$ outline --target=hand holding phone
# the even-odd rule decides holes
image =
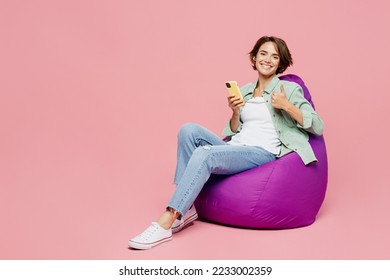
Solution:
[[[229,107],[233,110],[234,115],[239,115],[240,113],[240,107],[244,106],[245,104],[244,100],[236,81],[229,81],[225,83],[229,93],[228,102]]]
[[[231,96],[236,96],[243,100],[243,97],[236,81],[227,81],[225,84],[227,88],[228,92]]]

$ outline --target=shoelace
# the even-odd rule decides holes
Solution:
[[[158,226],[155,224],[153,224],[149,226],[145,231],[141,233],[138,237],[139,238],[144,241],[149,239],[149,237],[155,233],[158,229]]]

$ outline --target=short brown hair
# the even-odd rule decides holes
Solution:
[[[253,62],[253,58],[256,57],[257,54],[260,48],[264,43],[269,42],[273,42],[278,53],[280,58],[280,61],[279,66],[275,74],[279,74],[284,72],[287,68],[293,64],[293,62],[292,57],[285,41],[279,38],[272,36],[264,36],[257,40],[257,41],[252,50],[248,53],[253,69],[256,70],[256,66]]]

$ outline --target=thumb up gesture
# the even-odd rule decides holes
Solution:
[[[278,92],[273,92],[271,95],[271,103],[274,108],[279,109],[286,109],[289,104],[290,103],[287,98],[286,95],[283,84],[280,87],[281,92],[277,93]]]

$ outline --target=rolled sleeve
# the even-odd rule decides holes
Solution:
[[[293,104],[301,110],[303,119],[303,125],[296,123],[297,127],[305,130],[306,131],[316,135],[322,135],[324,128],[324,123],[320,116],[317,114],[311,105],[304,97],[302,87],[298,86],[291,95],[290,100]]]
[[[306,129],[310,128],[312,125],[312,120],[313,120],[310,112],[309,112],[305,110],[301,110],[303,119],[303,123],[302,127],[298,122],[297,126],[301,128]]]
[[[324,128],[324,124],[322,120],[315,111],[312,112],[304,110],[300,110],[302,111],[303,119],[303,125],[298,124],[297,122],[297,127],[301,128],[313,134],[318,135],[322,135],[323,133]]]

